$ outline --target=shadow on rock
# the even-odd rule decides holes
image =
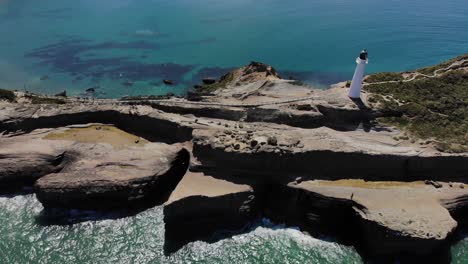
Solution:
[[[198,241],[204,241],[209,243],[213,243],[223,239],[229,238],[238,234],[244,233],[251,229],[251,223],[259,219],[260,213],[260,208],[253,192],[248,191],[229,194],[215,197],[193,196],[170,202],[164,207],[165,238],[164,251],[165,255],[169,255],[177,251],[185,245],[191,242]]]

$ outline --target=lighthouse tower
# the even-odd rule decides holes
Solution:
[[[361,51],[360,55],[356,60],[357,65],[355,71],[348,96],[351,98],[356,99],[360,98],[364,74],[366,65],[368,64],[368,53],[366,49],[365,49]]]

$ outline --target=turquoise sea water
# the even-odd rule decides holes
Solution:
[[[65,90],[72,95],[85,95],[86,88],[95,87],[98,97],[118,97],[126,95],[161,94],[172,92],[183,94],[203,77],[218,76],[231,68],[241,66],[252,60],[273,64],[286,77],[293,76],[320,87],[351,78],[355,59],[362,47],[370,50],[369,72],[408,70],[432,64],[468,52],[468,2],[464,0],[437,1],[433,0],[329,0],[325,1],[309,0],[173,0],[169,1],[155,0],[0,0],[0,87],[52,94]],[[353,248],[312,238],[294,229],[269,228],[260,226],[251,232],[211,244],[196,242],[188,245],[172,256],[163,256],[164,232],[161,207],[157,207],[134,216],[115,220],[90,221],[70,226],[41,226],[35,221],[42,208],[33,195],[0,199],[0,263],[263,263],[362,263],[361,259]],[[468,263],[468,240],[464,240],[452,247],[452,263]],[[172,79],[178,84],[170,88],[160,83],[164,79]]]
[[[65,89],[72,95],[81,95],[87,88],[96,87],[98,97],[119,97],[124,95],[163,94],[170,92],[182,94],[203,77],[217,76],[231,68],[244,65],[253,59],[271,64],[280,70],[285,77],[293,76],[320,87],[351,78],[355,65],[354,61],[362,47],[370,50],[369,72],[408,70],[432,64],[468,52],[468,5],[466,0],[441,1],[437,0],[326,0],[237,0],[233,1],[217,0],[79,0],[0,0],[0,87],[54,94]],[[160,82],[164,79],[172,79],[178,84],[174,87],[167,87]]]
[[[0,241],[0,263],[20,263],[97,263],[193,263],[295,263],[299,264],[306,263],[362,263],[361,258],[352,248],[329,242],[322,241],[303,234],[295,229],[285,229],[277,227],[269,228],[259,226],[247,234],[239,235],[211,244],[196,242],[187,245],[177,252],[169,256],[163,255],[164,234],[163,211],[161,207],[155,207],[135,216],[114,220],[90,221],[70,226],[42,226],[35,220],[43,208],[33,195],[10,198],[0,198],[0,218],[3,222],[0,226],[0,233],[3,237]]]
[[[68,226],[48,226],[40,224],[39,217],[43,208],[33,194],[13,197],[0,197],[0,235],[0,263],[10,264],[43,263],[91,263],[95,264],[108,263],[223,263],[286,263],[343,264],[364,263],[353,247],[316,239],[293,228],[286,228],[269,224],[257,226],[247,233],[222,240],[213,244],[202,242],[194,242],[187,245],[169,257],[163,254],[164,238],[163,207],[155,207],[134,216],[111,220],[88,221]],[[452,247],[451,252],[452,263],[463,264],[468,263],[468,238]]]

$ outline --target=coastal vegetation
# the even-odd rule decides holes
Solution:
[[[31,98],[31,103],[34,104],[65,104],[66,102],[65,100],[57,98],[54,98],[44,97],[32,95]]]
[[[212,84],[210,84],[204,85],[197,89],[197,92],[203,94],[208,94],[214,92],[219,89],[224,88],[230,83],[234,80],[234,74],[233,72],[229,72],[221,77],[220,80]]]
[[[439,64],[432,66],[426,67],[416,70],[417,72],[428,75],[432,75],[436,70],[443,69],[449,66],[458,61],[467,60],[468,60],[468,54],[464,54],[464,55],[459,56]],[[466,61],[465,63],[460,65],[460,67],[465,66],[467,65]]]
[[[15,100],[15,95],[13,91],[8,90],[0,89],[0,100],[5,100],[10,101],[10,102]]]
[[[365,89],[374,94],[369,98],[369,102],[379,108],[387,117],[381,119],[382,122],[397,126],[422,139],[431,139],[435,140],[437,148],[442,151],[459,153],[468,151],[468,74],[462,70],[457,70],[448,73],[436,78],[430,78],[420,79],[410,82],[405,82],[374,84],[368,85]],[[440,65],[453,64],[453,60],[449,63],[444,63]]]
[[[401,73],[395,72],[381,72],[383,73],[379,73],[368,76],[365,81],[368,83],[384,82],[391,81],[401,81],[404,79]]]

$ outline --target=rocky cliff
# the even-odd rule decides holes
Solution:
[[[410,131],[381,121],[381,117],[401,118],[401,111],[390,112],[368,101],[378,94],[367,91],[359,101],[348,99],[345,84],[326,90],[318,90],[295,81],[283,80],[271,66],[254,62],[198,89],[196,101],[178,98],[137,98],[118,100],[86,100],[68,97],[63,104],[53,104],[50,98],[43,104],[35,104],[17,92],[15,102],[0,101],[0,191],[11,193],[33,186],[33,190],[46,209],[61,209],[104,210],[145,208],[163,203],[166,232],[166,250],[168,254],[195,240],[213,241],[247,230],[251,223],[263,217],[292,226],[297,226],[311,234],[333,235],[359,248],[364,255],[372,257],[410,255],[426,256],[441,249],[454,235],[466,216],[468,189],[465,185],[468,174],[468,152],[447,152],[438,147],[439,139],[418,137]],[[463,63],[457,70],[465,70]]]

